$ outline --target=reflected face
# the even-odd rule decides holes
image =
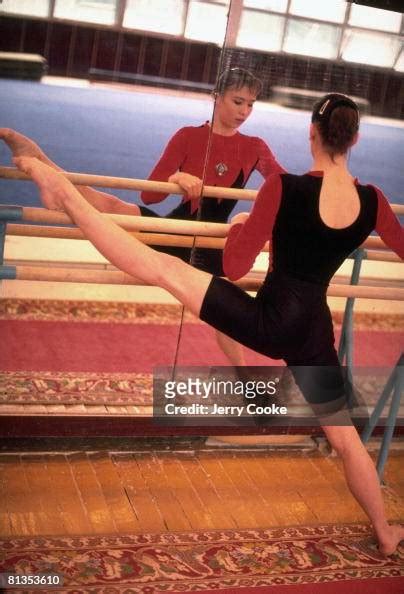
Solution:
[[[239,89],[229,88],[224,94],[217,96],[215,117],[222,126],[231,129],[236,129],[248,118],[252,111],[254,103],[256,100],[256,93],[252,91],[247,87],[243,87]]]

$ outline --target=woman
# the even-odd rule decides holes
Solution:
[[[246,69],[240,68],[233,68],[223,72],[218,80],[215,93],[216,98],[212,123],[207,122],[200,126],[188,126],[177,131],[168,143],[161,157],[148,178],[154,181],[167,181],[179,184],[187,193],[178,206],[166,216],[170,218],[226,223],[238,200],[208,198],[201,198],[202,186],[202,177],[204,185],[234,188],[243,188],[255,169],[265,178],[272,174],[285,172],[265,142],[260,138],[241,134],[238,130],[251,114],[255,102],[262,89],[262,82]],[[221,250],[204,248],[161,248],[154,248],[176,256],[198,268],[219,276],[224,276]],[[216,331],[217,342],[234,366],[245,366],[242,346],[223,333]],[[141,197],[144,203],[148,205],[160,202],[166,198],[167,194],[157,192],[143,191]],[[140,206],[141,214],[145,216],[157,216],[155,212]]]
[[[253,171],[258,170],[264,178],[271,174],[284,172],[265,142],[260,138],[241,134],[238,129],[251,113],[254,103],[262,88],[262,82],[250,72],[242,68],[233,68],[222,73],[218,80],[214,113],[212,123],[207,122],[201,126],[181,128],[171,139],[148,179],[155,181],[167,181],[179,184],[186,193],[179,206],[166,216],[170,218],[219,222],[226,222],[236,204],[236,200],[208,198],[201,200],[202,176],[205,184],[239,188],[244,187]],[[159,217],[149,208],[128,203],[106,193],[84,186],[76,186],[81,195],[101,212]],[[154,246],[156,250],[177,256],[199,268],[216,275],[223,276],[222,251],[217,249],[165,247]],[[49,159],[33,141],[10,129],[0,129],[0,136],[9,146],[15,156],[32,156],[60,171],[59,167]],[[245,362],[242,346],[223,333],[216,331],[217,343],[234,366],[244,366]],[[165,199],[167,194],[143,191],[141,197],[145,204],[153,204]]]
[[[255,299],[228,281],[192,267],[177,258],[152,250],[100,215],[62,175],[35,159],[23,158],[14,160],[18,167],[29,174],[38,185],[45,207],[65,210],[83,231],[87,238],[117,267],[149,284],[164,287],[196,315],[231,337],[260,352],[284,359],[289,365],[339,368],[330,314],[326,301],[326,290],[330,279],[345,258],[375,229],[390,248],[404,259],[404,232],[381,191],[374,187],[362,185],[350,175],[347,166],[347,151],[357,142],[359,115],[356,104],[343,94],[328,94],[314,108],[310,130],[310,143],[314,166],[309,173],[299,176],[284,174],[270,176],[260,191],[251,214],[241,213],[233,218],[224,256],[224,269],[227,276],[236,279],[247,271],[267,239],[272,240],[273,252],[272,269]],[[332,447],[341,455],[349,488],[372,522],[381,552],[388,555],[393,553],[404,536],[404,527],[387,523],[381,491],[375,467],[353,426],[332,426],[325,418],[321,425]],[[303,392],[308,401],[317,402],[303,380]]]
[[[219,78],[215,94],[216,98],[212,123],[206,122],[200,126],[187,126],[177,131],[168,143],[161,157],[148,178],[153,181],[167,181],[177,183],[187,192],[179,205],[166,216],[170,218],[226,223],[238,200],[207,198],[201,198],[202,186],[202,176],[204,185],[243,188],[254,170],[258,170],[264,178],[272,174],[284,172],[267,145],[261,138],[241,134],[238,129],[250,115],[262,87],[262,82],[247,70],[240,68],[233,68],[224,72]],[[197,248],[193,250],[193,262],[196,267],[220,276],[224,275],[222,264],[222,250]],[[148,205],[163,201],[168,195],[159,192],[143,191],[141,197],[144,203]],[[191,250],[174,248],[174,253],[165,248],[161,251],[182,257],[186,261],[190,260]],[[142,214],[156,216],[154,212],[140,207]]]

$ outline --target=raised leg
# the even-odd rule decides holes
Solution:
[[[348,487],[369,518],[372,524],[379,543],[379,549],[385,556],[393,553],[404,538],[404,526],[390,525],[387,520],[379,481],[375,466],[360,438],[355,428],[351,426],[323,426],[324,431],[331,445],[341,457]]]
[[[36,159],[22,157],[15,160],[16,165],[31,176],[39,188],[44,206],[50,209],[65,210],[82,230],[85,235],[108,260],[125,272],[149,284],[165,288],[197,316],[199,316],[200,309],[212,275],[194,268],[175,257],[156,251],[140,242],[90,205],[64,176]]]
[[[231,365],[236,366],[245,366],[245,360],[243,346],[230,337],[217,330],[216,331],[216,339],[219,346],[224,353],[230,361]]]
[[[33,157],[57,171],[63,171],[60,167],[49,158],[33,140],[14,130],[7,128],[0,128],[0,137],[8,146],[12,153],[14,158],[25,157]],[[87,186],[77,186],[77,188],[86,200],[101,212],[106,212],[118,214],[126,214],[138,216],[142,213],[137,205],[126,202],[112,195],[94,189]]]

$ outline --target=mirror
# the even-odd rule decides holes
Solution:
[[[11,68],[2,80],[1,123],[34,140],[51,160],[66,171],[121,177],[148,179],[173,134],[185,126],[200,126],[212,119],[213,102],[211,97],[226,28],[228,2],[166,0],[162,11],[162,0],[100,0],[90,3],[79,0],[38,2],[5,0],[2,4],[1,38],[2,66],[11,59]],[[132,412],[149,414],[153,367],[176,364],[182,309],[165,291],[152,288],[79,283],[4,281],[1,290],[10,325],[6,331],[10,347],[0,363],[3,372],[15,370],[14,349],[18,350],[24,334],[13,337],[14,325],[26,321],[34,323],[37,347],[24,350],[19,370],[36,369],[27,381],[46,386],[46,402],[69,408],[84,384],[93,386],[80,401],[90,414],[97,406]],[[49,269],[67,267],[84,268],[88,275],[111,268],[86,241],[14,236],[7,239],[5,258],[8,264],[38,264]],[[25,206],[41,206],[33,183],[1,180],[1,203]],[[171,196],[146,206],[160,216],[166,216],[182,202],[180,196]],[[121,189],[98,188],[129,203],[144,206],[138,192]],[[39,69],[35,56],[45,57],[48,71],[36,70],[24,58],[28,53]],[[0,142],[0,163],[11,166],[11,154],[5,144]],[[66,373],[70,373],[70,394],[60,392]],[[44,395],[32,391],[32,402],[43,402]],[[109,389],[115,391],[112,399],[104,398]],[[135,397],[131,400],[126,394],[129,385]],[[198,160],[203,164],[204,156],[199,148]],[[162,182],[174,171],[163,172]]]
[[[66,170],[147,179],[168,142],[179,129],[214,121],[211,91],[222,73],[235,68],[248,70],[263,83],[250,115],[235,128],[236,134],[261,139],[277,160],[289,172],[300,173],[311,167],[307,141],[311,105],[316,98],[333,89],[357,98],[362,112],[361,140],[350,157],[352,171],[360,178],[382,187],[392,203],[403,203],[402,182],[403,145],[404,26],[402,13],[333,0],[324,8],[314,0],[163,0],[158,0],[30,1],[3,0],[0,51],[45,55],[49,69],[41,82],[2,79],[0,113],[3,123],[33,137],[50,157]],[[139,392],[145,395],[145,385],[150,386],[152,368],[161,365],[228,365],[225,345],[219,346],[213,330],[186,314],[182,323],[182,308],[159,289],[111,286],[106,294],[103,287],[44,284],[37,288],[14,281],[2,283],[2,296],[10,300],[18,297],[21,308],[28,308],[26,318],[68,323],[91,319],[95,324],[88,332],[90,337],[102,317],[101,302],[116,303],[107,307],[109,318],[120,332],[113,344],[100,327],[100,357],[91,366],[74,341],[66,349],[76,366],[82,373],[139,373]],[[20,237],[8,241],[6,256],[16,259],[40,258],[45,262],[85,261],[88,268],[104,265],[88,247],[49,249],[45,240],[30,240],[28,252]],[[208,143],[205,177],[207,185],[237,185],[258,190],[266,170],[238,163],[240,176],[224,183],[229,166],[225,158],[215,158],[217,147]],[[1,202],[5,204],[39,205],[32,184],[1,180]],[[234,206],[224,199],[217,202],[219,221],[251,208],[251,201],[239,201]],[[181,203],[179,196],[169,196],[164,201],[147,205],[159,215],[165,216]],[[212,219],[214,199],[205,198],[194,217],[201,220]],[[103,189],[125,200],[141,205],[139,195],[131,191]],[[248,364],[264,365],[267,359],[247,351],[242,354]],[[267,253],[258,258],[253,273],[261,277],[268,263]],[[1,164],[10,164],[8,150],[0,143]],[[335,308],[341,318],[345,301],[334,299]],[[81,309],[80,303],[91,295],[92,305]],[[22,78],[26,64],[14,64]],[[370,263],[364,263],[364,271],[374,274]],[[349,278],[350,263],[341,272]],[[40,362],[37,369],[46,371],[46,363]],[[392,263],[391,276],[399,276]],[[220,92],[214,109],[220,109]],[[374,305],[370,300],[365,307],[370,311]],[[397,314],[400,303],[391,303]],[[208,176],[212,167],[215,180]],[[238,144],[232,155],[241,151]]]

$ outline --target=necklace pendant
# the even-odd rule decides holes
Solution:
[[[218,176],[222,176],[228,171],[228,167],[224,163],[220,162],[221,163],[216,164],[215,169]]]

